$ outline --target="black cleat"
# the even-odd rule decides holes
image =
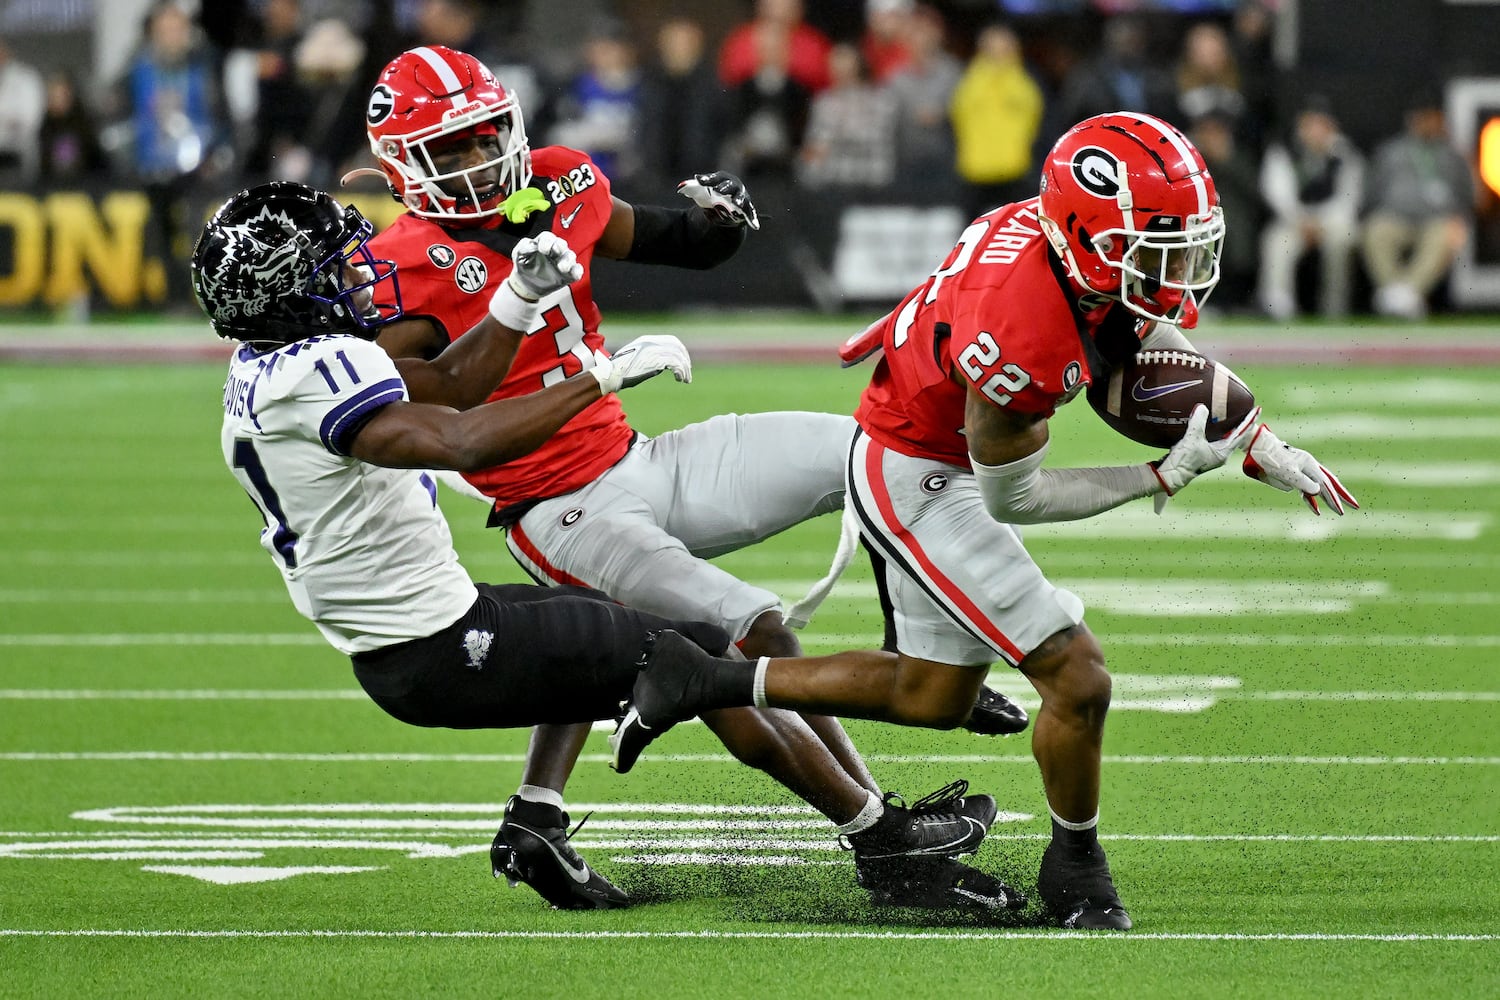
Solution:
[[[901,857],[857,865],[857,882],[868,892],[873,905],[962,910],[985,913],[1019,909],[1025,905],[1026,899],[1021,893],[996,878],[948,857]]]
[[[495,877],[505,877],[512,888],[524,881],[557,909],[597,909],[626,907],[632,902],[629,896],[587,865],[569,842],[588,817],[584,817],[570,832],[567,828],[569,815],[553,806],[521,800],[514,796],[507,802],[504,818],[490,850],[492,873]]]
[[[977,851],[997,813],[994,799],[987,795],[966,796],[967,781],[958,780],[906,807],[897,794],[888,792],[884,798],[885,810],[875,824],[865,830],[841,837],[840,843],[854,851],[857,866],[898,857],[953,857]]]
[[[1091,930],[1130,930],[1133,924],[1115,889],[1104,852],[1098,843],[1084,856],[1065,857],[1065,850],[1054,840],[1044,853],[1038,883],[1038,892],[1050,913],[1063,928]]]
[[[618,773],[624,774],[630,771],[646,748],[658,736],[666,731],[666,727],[655,729],[645,724],[633,704],[626,703],[625,711],[608,740],[612,752],[611,767]]]
[[[688,638],[673,630],[664,629],[648,636],[641,655],[642,668],[634,683],[631,699],[622,706],[624,713],[609,741],[612,749],[611,767],[619,773],[628,773],[648,745],[672,726],[696,714],[692,697],[698,686],[698,668],[713,659]]]
[[[1029,717],[1025,709],[1002,693],[986,685],[982,686],[974,707],[963,727],[976,734],[1005,736],[1019,733],[1025,730],[1029,722]]]

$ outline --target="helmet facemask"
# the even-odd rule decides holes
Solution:
[[[425,218],[450,221],[462,221],[491,217],[501,212],[501,203],[511,194],[529,185],[532,175],[530,151],[520,107],[511,93],[496,105],[478,105],[438,125],[400,137],[387,137],[371,141],[375,155],[404,181],[405,191],[402,201],[412,213]],[[498,140],[499,150],[475,163],[444,171],[437,165],[444,143],[471,136],[477,138],[492,136]],[[493,179],[494,189],[482,194]],[[492,171],[494,177],[480,176]]]
[[[1144,230],[1109,230],[1094,238],[1106,262],[1121,272],[1119,299],[1131,311],[1147,319],[1165,321],[1190,328],[1196,325],[1199,311],[1220,278],[1220,253],[1225,230],[1222,209],[1216,205],[1204,216],[1188,216],[1182,229],[1150,226]],[[1111,251],[1115,242],[1124,246],[1117,259]],[[1157,217],[1152,223],[1161,221],[1167,217]]]

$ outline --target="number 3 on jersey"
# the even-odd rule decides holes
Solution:
[[[529,336],[550,336],[555,343],[559,364],[542,375],[543,387],[550,386],[593,366],[593,353],[584,343],[585,333],[583,321],[570,292],[564,288],[558,294],[558,302],[542,311],[537,327],[527,332]],[[570,357],[579,363],[575,366],[569,364]]]

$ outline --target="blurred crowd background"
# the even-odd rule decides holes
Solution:
[[[478,55],[520,97],[532,145],[563,144],[588,150],[627,200],[666,203],[679,179],[720,167],[740,174],[773,224],[785,213],[789,232],[839,228],[827,206],[950,207],[959,224],[999,203],[1035,195],[1041,155],[1071,123],[1099,112],[1136,109],[1166,118],[1192,136],[1212,168],[1230,227],[1216,309],[1283,319],[1308,312],[1337,318],[1356,310],[1414,319],[1452,304],[1447,282],[1456,256],[1487,236],[1476,221],[1496,210],[1475,155],[1455,140],[1444,110],[1447,76],[1499,75],[1499,5],[1488,44],[1415,69],[1397,54],[1441,5],[1437,0],[1341,5],[1353,46],[1363,45],[1359,21],[1409,29],[1386,49],[1339,53],[1338,72],[1318,72],[1319,45],[1338,46],[1303,0],[749,0],[708,4],[618,0],[11,0],[0,5],[0,190],[36,192],[130,186],[150,199],[153,241],[167,260],[181,260],[202,204],[264,178],[295,179],[336,191],[345,172],[372,163],[363,129],[368,91],[386,60],[412,45],[439,43]],[[809,256],[801,272],[831,269],[828,248],[814,238],[778,248],[786,257]],[[167,295],[182,297],[181,267],[167,266]],[[806,280],[818,305],[839,301]],[[1373,82],[1358,84],[1351,75],[1362,63]]]

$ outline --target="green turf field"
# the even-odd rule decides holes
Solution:
[[[1500,590],[1500,371],[1240,367],[1279,432],[1334,467],[1366,507],[1344,519],[1313,517],[1298,501],[1225,470],[1194,485],[1159,519],[1143,501],[1087,522],[1026,531],[1041,565],[1084,598],[1117,678],[1105,759],[1104,842],[1137,931],[1098,936],[870,909],[825,824],[760,775],[730,763],[701,726],[680,726],[627,777],[609,771],[600,732],[569,788],[574,816],[594,810],[577,843],[598,867],[646,902],[625,912],[560,913],[488,876],[486,848],[519,772],[526,734],[425,731],[399,725],[363,698],[343,661],[295,613],[255,536],[260,522],[218,457],[221,367],[0,368],[0,993],[9,996],[511,995],[528,997],[1161,996],[1500,996],[1500,750],[1497,601]],[[1046,811],[1028,741],[849,724],[886,787],[916,796],[960,776],[998,797],[1003,813],[974,863],[1026,885],[1045,845]],[[700,366],[693,386],[652,382],[625,397],[636,424],[649,433],[729,409],[851,408],[866,373],[804,368]],[[794,600],[824,570],[838,526],[828,517],[722,563]],[[879,641],[870,575],[855,569],[805,635],[810,651]],[[1111,435],[1079,404],[1054,421],[1053,464],[1136,461],[1150,454]],[[443,497],[468,569],[481,580],[520,579],[476,503]],[[1013,676],[995,675],[1003,690],[1026,693]]]

